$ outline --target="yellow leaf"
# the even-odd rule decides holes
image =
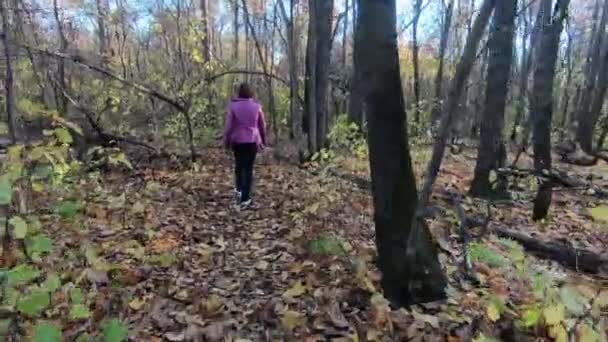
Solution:
[[[306,321],[306,317],[302,314],[298,312],[290,310],[284,311],[281,317],[281,322],[284,328],[291,331],[292,330],[299,326],[305,325]]]
[[[214,315],[221,311],[224,305],[221,299],[218,295],[214,294],[212,294],[203,304],[203,308],[202,308],[206,315],[209,316]]]
[[[552,326],[557,325],[563,321],[565,317],[565,308],[563,304],[560,303],[558,304],[547,307],[543,310],[543,316],[547,325]]]
[[[491,322],[495,322],[499,320],[501,316],[499,307],[498,307],[494,301],[490,301],[486,309],[486,313]]]
[[[608,206],[600,206],[598,207],[592,208],[590,211],[591,215],[595,221],[601,221],[607,223],[608,223]]]
[[[306,291],[307,290],[304,284],[300,281],[296,283],[292,286],[292,287],[283,293],[283,298],[286,299],[291,299],[303,295]]]
[[[560,325],[556,325],[549,328],[549,336],[553,338],[555,342],[568,342],[568,334],[563,325],[559,324]]]
[[[137,311],[141,309],[145,303],[145,300],[141,298],[136,298],[129,302],[129,307],[132,309]]]

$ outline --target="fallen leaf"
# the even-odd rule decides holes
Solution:
[[[295,311],[288,310],[283,312],[281,316],[281,321],[282,325],[286,330],[291,331],[300,326],[304,325],[306,322],[306,316],[300,313]]]
[[[137,311],[141,309],[144,305],[146,302],[144,299],[140,298],[136,298],[129,302],[129,307],[134,310]]]
[[[303,282],[299,281],[300,282],[296,282],[293,286],[283,293],[283,298],[286,299],[292,299],[296,297],[298,297],[304,294],[307,290]]]
[[[554,305],[547,307],[543,310],[543,316],[547,325],[552,326],[557,325],[563,321],[565,317],[565,308],[563,304],[559,303]]]

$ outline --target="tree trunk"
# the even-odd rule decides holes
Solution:
[[[495,171],[504,166],[506,155],[503,137],[504,119],[509,80],[511,75],[511,71],[513,48],[513,37],[517,4],[517,0],[500,0],[496,6],[494,14],[492,29],[489,36],[488,46],[489,50],[488,74],[485,93],[486,99],[481,122],[480,140],[476,165],[470,191],[473,196],[487,196],[493,194],[490,176],[490,171]],[[502,195],[506,190],[506,184],[498,184],[497,194]]]
[[[606,45],[604,41],[606,27],[608,23],[608,1],[605,0],[600,21],[593,35],[594,37],[591,41],[587,63],[585,69],[585,85],[582,90],[580,96],[579,107],[577,111],[577,120],[578,122],[576,135],[576,139],[580,144],[581,148],[586,152],[591,153],[593,149],[593,133],[597,119],[595,119],[597,107],[596,99],[601,93],[605,93],[604,84],[600,83],[601,74],[604,62],[603,52]]]
[[[329,113],[329,102],[328,98],[329,82],[329,68],[331,61],[331,40],[334,0],[317,0],[316,7],[316,21],[317,31],[316,35],[317,46],[316,50],[317,54],[316,63],[316,89],[317,93],[316,97],[317,103],[317,148],[321,149],[327,147],[328,143],[327,137],[328,133]]]
[[[416,247],[416,253],[423,256],[421,266],[427,273],[412,274],[408,260],[404,259],[408,253],[404,242],[409,233],[416,208],[416,184],[409,152],[404,110],[405,106],[399,70],[396,27],[396,0],[381,1],[359,0],[360,9],[357,30],[357,41],[355,53],[360,57],[362,78],[365,82],[365,100],[368,109],[370,162],[375,213],[374,218],[376,229],[376,243],[378,251],[378,264],[382,274],[382,284],[384,296],[399,306],[426,301],[432,301],[443,297],[446,280],[438,260],[437,251],[428,229],[424,228],[425,241]]]
[[[510,135],[510,140],[513,144],[517,142],[517,133],[525,116],[526,100],[527,96],[529,76],[531,68],[532,58],[535,40],[535,34],[530,34],[529,31],[530,22],[531,15],[522,14],[524,26],[524,34],[523,38],[519,77],[519,83],[516,107],[516,112]],[[531,13],[531,9],[529,7],[527,13]],[[527,44],[528,40],[530,42],[529,47]]]
[[[57,76],[60,89],[56,89],[56,98],[59,112],[65,117],[67,114],[68,105],[68,101],[63,95],[63,91],[67,90],[66,79],[65,62],[62,58],[58,62],[58,74]],[[53,8],[54,18],[56,22],[59,37],[60,45],[60,52],[65,53],[68,47],[68,42],[63,29],[63,24],[60,17],[59,12],[59,8],[57,2],[57,0],[53,0]]]
[[[444,73],[445,57],[452,19],[455,0],[450,0],[445,12],[443,26],[440,39],[439,56],[439,63],[435,80],[435,98],[432,113],[432,126],[434,127],[439,119],[441,114],[441,102],[443,101],[444,95],[443,89]]]
[[[458,105],[462,96],[465,84],[469,77],[476,58],[479,45],[484,33],[497,0],[484,0],[472,28],[470,36],[468,35],[463,54],[456,68],[456,72],[452,81],[444,109],[437,136],[433,145],[433,149],[431,159],[428,164],[425,181],[420,195],[419,208],[419,213],[425,208],[429,201],[432,191],[433,186],[437,178],[444,155],[447,141],[454,119],[459,108]]]
[[[16,96],[14,86],[14,77],[12,63],[12,57],[13,59],[11,37],[12,35],[11,26],[9,22],[9,14],[4,1],[0,0],[0,14],[2,18],[2,28],[3,32],[2,37],[2,41],[4,49],[5,67],[5,76],[4,83],[6,94],[6,109],[9,133],[11,141],[14,145],[17,141],[16,108]]]
[[[362,128],[364,119],[364,108],[360,70],[361,66],[357,54],[353,54],[353,72],[351,76],[350,84],[349,105],[348,104],[349,109],[348,113],[349,121],[356,124],[360,128]],[[359,25],[358,14],[358,10],[359,6],[357,1],[353,0],[353,16],[354,34],[353,49],[357,49],[357,35],[359,31],[357,27]]]
[[[238,2],[237,0],[233,0],[232,2],[233,10],[233,28],[234,32],[233,49],[233,58],[235,63],[238,63],[239,59],[239,7]]]
[[[532,119],[534,158],[534,165],[536,173],[540,177],[545,173],[551,170],[551,126],[553,110],[553,88],[557,62],[560,36],[563,29],[563,22],[567,15],[569,0],[558,0],[553,15],[550,15],[551,0],[543,0],[541,9],[545,11],[542,21],[542,28],[539,34],[539,44],[536,54],[536,60],[534,73],[533,90],[530,106],[530,115]],[[546,218],[550,207],[552,194],[552,181],[541,181],[534,203],[533,220],[539,220]]]
[[[568,32],[567,46],[565,60],[566,74],[566,78],[563,87],[563,93],[561,99],[562,103],[561,110],[562,113],[559,124],[559,141],[564,141],[566,134],[569,130],[569,122],[568,117],[570,102],[570,94],[572,90],[571,87],[573,70],[572,51],[572,45],[573,41],[572,34]]]
[[[317,126],[317,104],[318,102],[316,97],[318,93],[316,88],[317,84],[316,66],[317,62],[317,19],[316,0],[309,0],[309,15],[308,34],[306,54],[305,96],[305,113],[307,121],[308,145],[309,154],[312,155],[318,151]]]
[[[412,52],[413,74],[414,106],[413,106],[415,115],[414,116],[414,134],[417,134],[418,130],[420,127],[421,100],[420,95],[420,76],[419,57],[418,34],[418,23],[421,15],[422,7],[422,0],[414,0],[414,10],[412,24]]]
[[[298,153],[301,160],[304,157],[305,149],[303,140],[302,117],[300,109],[298,105],[299,101],[298,63],[297,56],[297,47],[294,23],[294,9],[295,5],[294,0],[289,0],[290,6],[289,15],[288,15],[284,5],[283,0],[279,0],[278,3],[280,12],[287,27],[287,44],[286,48],[288,56],[289,70],[290,105],[290,136],[296,141],[298,148]]]
[[[202,42],[203,48],[203,58],[204,62],[209,62],[211,59],[211,42],[212,42],[210,34],[209,26],[209,22],[208,7],[207,0],[200,0],[201,16],[201,22],[203,34],[203,38]]]

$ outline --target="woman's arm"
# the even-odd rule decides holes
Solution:
[[[229,148],[231,145],[231,137],[234,124],[234,119],[232,111],[228,106],[226,113],[226,119],[224,131],[224,136],[223,140],[225,148]]]
[[[265,120],[264,113],[261,106],[260,105],[259,116],[258,125],[258,129],[260,133],[261,141],[262,139],[262,143],[265,147],[267,145],[266,134],[266,125]]]

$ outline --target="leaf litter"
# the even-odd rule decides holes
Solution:
[[[73,284],[82,290],[76,304],[68,293],[54,295],[53,303],[65,303],[66,308],[47,316],[72,322],[64,328],[63,336],[85,336],[99,329],[108,341],[121,341],[127,336],[134,340],[175,341],[339,340],[343,341],[432,340],[463,341],[489,339],[509,330],[509,321],[521,326],[519,340],[533,340],[540,337],[562,340],[565,332],[584,342],[589,337],[604,333],[608,303],[608,287],[605,282],[569,271],[554,263],[525,254],[517,244],[487,236],[470,250],[480,284],[473,284],[460,277],[463,252],[449,214],[429,222],[442,251],[441,260],[450,278],[447,301],[395,309],[380,295],[380,274],[373,262],[375,255],[371,197],[347,181],[274,162],[261,164],[256,171],[256,210],[240,211],[232,206],[233,198],[230,159],[219,151],[209,150],[198,170],[139,169],[132,175],[114,173],[89,177],[80,183],[79,197],[64,201],[56,212],[43,218],[45,227],[51,227],[56,247],[45,266],[68,274],[60,284]],[[554,219],[542,228],[528,219],[528,208],[523,201],[497,212],[494,221],[547,237],[567,238],[574,244],[606,252],[601,245],[608,241],[608,232],[588,214],[589,199],[559,192],[555,201],[571,204],[555,208]],[[465,193],[467,171],[454,168],[440,182]],[[39,302],[22,302],[20,306],[27,313],[46,309],[48,303],[41,298]],[[446,213],[454,210],[437,195],[435,199]],[[484,206],[474,202],[466,207],[470,215]],[[38,330],[56,334],[52,327],[39,326]],[[463,165],[448,159],[446,168]],[[80,252],[73,253],[74,246],[80,246]],[[555,289],[555,296],[546,295]]]

